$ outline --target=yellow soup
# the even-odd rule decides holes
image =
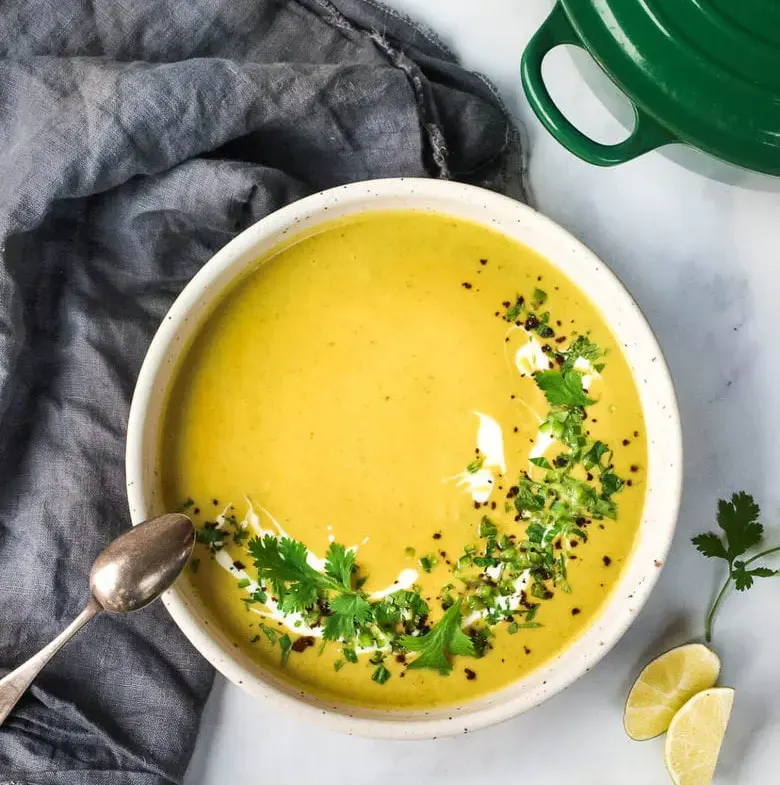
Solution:
[[[594,620],[617,580],[637,534],[644,499],[646,447],[640,402],[627,363],[598,311],[568,279],[532,250],[476,224],[428,213],[375,212],[332,223],[260,260],[224,297],[206,320],[181,363],[169,400],[159,449],[163,494],[169,508],[186,508],[197,524],[199,541],[188,575],[204,602],[234,641],[268,669],[311,693],[339,702],[386,708],[428,707],[462,702],[508,685],[558,654]]]

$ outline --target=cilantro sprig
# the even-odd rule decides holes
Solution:
[[[714,619],[732,583],[737,591],[746,591],[753,586],[755,578],[779,576],[780,571],[761,566],[752,567],[759,559],[776,552],[780,552],[780,546],[764,550],[746,559],[738,559],[762,542],[764,527],[759,521],[760,509],[751,495],[743,491],[732,495],[731,501],[719,500],[717,507],[717,522],[725,537],[713,532],[707,532],[692,538],[692,542],[700,553],[709,558],[723,559],[728,564],[728,574],[708,612],[705,624],[705,637],[708,643],[712,640]]]

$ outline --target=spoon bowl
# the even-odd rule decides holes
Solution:
[[[114,614],[132,612],[149,604],[173,584],[188,560],[194,546],[194,528],[188,516],[173,512],[154,518],[130,530],[111,543],[96,559],[90,572],[90,586],[92,595],[104,610]]]

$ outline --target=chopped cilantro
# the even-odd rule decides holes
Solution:
[[[524,302],[524,297],[518,296],[514,304],[508,307],[505,318],[509,322],[516,322],[522,314]]]
[[[534,309],[537,309],[546,303],[548,296],[546,292],[538,288],[536,288],[533,293],[532,302]]]
[[[286,633],[279,638],[279,643],[281,650],[281,657],[280,662],[283,668],[287,663],[292,646],[292,642],[288,634]]]
[[[484,458],[477,458],[466,466],[466,472],[470,474],[475,474],[481,469],[484,464]]]
[[[195,541],[204,545],[213,553],[221,550],[224,545],[224,540],[225,534],[217,527],[215,523],[207,523],[195,530]]]
[[[381,685],[385,684],[391,676],[390,672],[383,664],[379,664],[373,673],[371,677],[373,681]]]

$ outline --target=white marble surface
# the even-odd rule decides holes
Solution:
[[[742,488],[751,491],[761,503],[769,538],[780,543],[780,329],[780,192],[755,192],[711,182],[653,154],[614,169],[597,169],[572,157],[543,131],[524,101],[517,70],[525,43],[551,7],[551,0],[393,0],[389,3],[436,28],[468,66],[487,74],[498,86],[510,108],[527,127],[532,147],[531,174],[538,207],[587,243],[620,276],[647,315],[668,358],[680,400],[685,435],[686,471],[684,500],[677,538],[659,584],[634,626],[602,663],[573,686],[528,715],[467,736],[430,742],[381,742],[341,736],[305,725],[252,700],[217,676],[186,781],[187,785],[268,782],[280,776],[292,783],[388,785],[392,783],[467,785],[497,780],[538,785],[654,785],[667,782],[660,740],[633,744],[623,733],[620,716],[628,685],[648,656],[700,634],[704,611],[721,572],[694,551],[689,536],[711,527],[716,498]],[[735,707],[716,782],[749,785],[777,782],[780,759],[780,612],[780,580],[765,580],[746,595],[730,597],[719,621],[716,647],[724,662],[722,682],[737,688]],[[564,55],[551,58],[549,77],[570,112],[603,137],[615,139],[615,124],[588,93]]]

